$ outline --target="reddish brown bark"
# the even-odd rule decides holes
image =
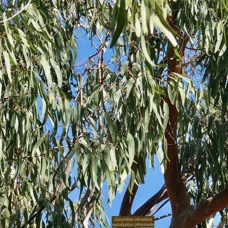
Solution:
[[[225,188],[225,189],[218,194],[214,196],[209,198],[194,208],[193,212],[192,213],[191,218],[188,222],[190,223],[190,225],[194,226],[202,222],[207,218],[211,216],[217,212],[227,207],[228,207],[228,187]]]
[[[169,197],[168,196],[166,189],[166,187],[164,184],[163,187],[155,194],[140,207],[137,209],[133,215],[136,216],[146,216],[154,206],[158,204]]]
[[[173,216],[177,215],[182,211],[190,206],[189,200],[187,194],[180,172],[178,169],[178,158],[177,133],[177,124],[178,112],[174,104],[172,104],[167,94],[166,101],[169,107],[169,120],[165,134],[168,146],[168,152],[167,150],[168,159],[166,168],[164,176],[168,193],[170,200],[172,211]],[[169,73],[181,73],[181,65],[177,63],[174,53],[174,48],[170,46],[168,54],[168,65]],[[168,83],[173,79],[171,79],[169,76]]]
[[[128,186],[128,187],[125,192],[122,202],[119,214],[121,216],[127,216],[131,215],[131,211],[132,205],[138,189],[138,184],[136,183],[135,182],[131,191],[129,190],[130,184],[130,182]],[[140,170],[140,163],[137,155],[136,154],[134,158],[135,164],[134,163],[135,169]]]
[[[213,215],[217,212],[223,209],[228,206],[228,187],[221,192],[213,197],[211,197],[206,200],[197,206],[195,207],[191,206],[187,208],[177,215],[172,218],[171,228],[183,227],[188,228],[193,228],[198,224],[202,223],[204,220]]]
[[[169,120],[165,134],[166,139],[168,144],[168,152],[167,150],[168,159],[166,168],[164,176],[167,189],[171,205],[172,211],[172,216],[171,228],[183,227],[187,228],[191,228],[202,222],[207,218],[213,215],[218,211],[223,209],[228,206],[228,188],[224,189],[221,193],[209,198],[196,207],[190,205],[189,199],[185,185],[180,173],[178,162],[178,157],[177,134],[177,124],[178,112],[175,106],[171,102],[167,94],[166,101],[169,107]],[[181,62],[178,63],[175,57],[173,47],[170,46],[168,54],[168,64],[169,74],[175,73],[182,74],[182,66]],[[187,40],[183,42],[181,53],[184,57],[184,50]],[[172,78],[168,76],[168,84]]]
[[[131,215],[131,211],[132,205],[134,201],[134,199],[136,195],[136,193],[138,189],[138,185],[135,183],[133,187],[132,192],[130,192],[128,188],[127,188],[124,196],[122,202],[119,214],[121,216],[127,216]]]

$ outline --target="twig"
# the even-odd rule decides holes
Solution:
[[[84,196],[81,201],[80,205],[77,210],[75,214],[75,218],[74,225],[76,225],[78,219],[78,215],[80,214],[82,209],[88,201],[88,197],[89,198],[91,193],[91,189],[89,188],[88,188]]]
[[[28,227],[26,226],[31,223],[45,208],[45,205],[42,205],[28,220],[23,226],[22,224],[22,228]],[[50,201],[51,204],[56,198],[56,195],[52,197]]]
[[[64,174],[65,172],[65,176],[67,176],[70,170],[72,159],[72,157],[67,163],[67,164]],[[58,199],[59,194],[64,185],[64,180],[62,180],[56,195],[56,199]]]
[[[19,14],[26,9],[31,2],[31,0],[29,0],[29,2],[20,10],[12,16],[8,18],[5,20],[0,21],[0,23],[4,23],[12,19],[18,15]]]
[[[162,219],[173,215],[169,213],[170,214],[164,215],[162,216],[154,219],[154,221]]]
[[[169,203],[169,199],[167,199],[161,206],[152,213],[152,215],[156,214],[168,201]]]
[[[133,215],[136,216],[146,216],[151,209],[153,207],[165,199],[169,198],[168,197],[167,190],[166,191],[166,187],[164,184],[161,189],[154,195],[148,200],[140,207],[135,211]]]
[[[26,223],[23,226],[22,224],[22,228],[26,227],[29,224],[45,209],[45,204],[43,204],[37,211],[33,213]],[[50,203],[54,202],[58,197],[61,187],[63,187],[64,183],[64,181],[62,180],[59,188],[56,194],[55,192],[53,196],[49,201]],[[55,178],[61,167],[63,163],[64,160],[65,162],[65,159],[60,163],[60,164],[53,178],[53,185],[54,183]],[[69,172],[71,163],[71,159],[70,159],[67,164],[65,171],[65,175],[66,174]],[[69,193],[73,191],[76,187],[76,184],[75,184],[70,188]],[[69,155],[69,153],[68,153],[65,158]]]
[[[88,225],[89,219],[93,211],[94,206],[92,206],[89,210],[89,211],[86,216],[84,220],[83,221],[83,226],[84,228],[88,228]]]

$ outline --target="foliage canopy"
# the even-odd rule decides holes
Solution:
[[[0,36],[0,173],[1,177],[0,192],[0,220],[3,227],[34,225],[71,227],[80,221],[95,223],[106,224],[106,218],[100,198],[103,190],[103,185],[107,180],[109,201],[112,202],[117,192],[125,186],[127,177],[130,177],[128,191],[135,194],[134,187],[143,183],[147,171],[145,162],[149,159],[153,167],[155,154],[159,157],[162,166],[172,173],[172,167],[178,170],[178,174],[188,176],[187,189],[192,204],[196,205],[227,188],[227,101],[228,97],[227,80],[227,3],[222,0],[191,0],[177,1],[122,0],[112,1],[102,0],[31,1],[27,2],[19,1],[1,1]],[[97,52],[89,56],[82,68],[77,65],[77,41],[80,34],[86,34]],[[169,183],[177,181],[165,175],[165,180],[173,211],[175,215],[175,200],[172,196]],[[79,188],[79,195],[77,201],[71,199],[68,194]],[[178,164],[170,154],[178,148]],[[225,209],[220,214],[224,215]]]

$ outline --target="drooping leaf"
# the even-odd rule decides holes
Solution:
[[[8,52],[4,51],[3,52],[4,59],[5,61],[5,65],[9,81],[12,82],[11,68],[10,59]]]
[[[111,48],[115,45],[117,41],[124,29],[126,22],[126,13],[127,13],[125,4],[125,0],[124,1],[120,1],[120,7],[118,10],[118,14],[116,19],[117,25],[115,31],[113,35],[113,38],[111,42],[110,47]],[[118,0],[116,4],[118,4],[119,2]]]
[[[135,150],[135,142],[133,136],[129,133],[127,134],[127,138],[128,154],[129,161],[128,163],[128,167],[132,167],[131,166],[134,160]]]

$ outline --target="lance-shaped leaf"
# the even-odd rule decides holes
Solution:
[[[4,57],[6,70],[8,77],[9,81],[12,82],[11,69],[10,59],[9,56],[8,52],[4,51],[3,50],[3,55]]]
[[[112,41],[110,45],[110,48],[112,48],[116,43],[121,34],[122,33],[126,23],[126,14],[127,12],[125,6],[125,0],[120,0],[120,7],[118,10],[118,14],[116,20],[117,25],[116,28],[115,32],[114,32]],[[118,0],[116,4],[118,4],[119,2]]]
[[[135,142],[133,137],[129,132],[127,135],[127,139],[128,155],[129,160],[128,163],[128,167],[130,168],[134,160],[135,150]]]

